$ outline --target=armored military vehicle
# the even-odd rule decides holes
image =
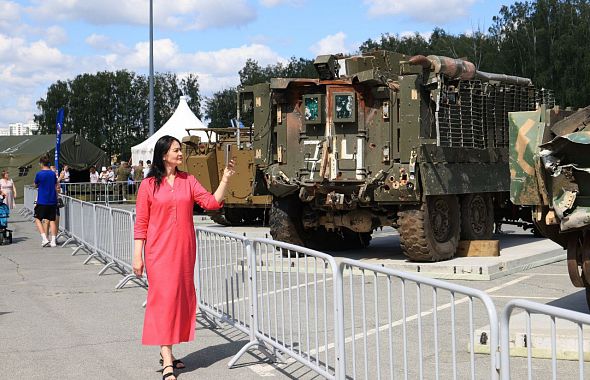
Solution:
[[[569,276],[575,287],[586,287],[586,298],[590,308],[590,108],[590,106],[574,113],[557,109],[547,110],[543,108],[532,112],[518,112],[510,114],[510,146],[511,198],[514,204],[532,207],[532,219],[539,232],[567,249],[567,261]]]
[[[254,163],[254,155],[252,147],[252,128],[215,128],[214,132],[210,129],[205,128],[200,130],[216,135],[215,139],[209,138],[207,142],[202,141],[198,136],[190,135],[195,129],[187,129],[189,135],[182,139],[183,147],[184,165],[182,169],[194,175],[207,190],[213,192],[218,186],[226,164],[226,156],[235,159],[236,165],[235,169],[236,173],[228,185],[224,207],[218,211],[207,212],[215,222],[224,225],[238,225],[260,223],[266,221],[271,202],[270,195],[266,188],[263,172]]]
[[[496,220],[506,217],[516,220],[531,214],[510,206],[510,177],[508,163],[509,128],[507,112],[535,110],[542,101],[529,79],[477,71],[471,62],[439,56],[408,56],[392,52],[380,51],[346,58],[332,55],[319,56],[314,62],[320,79],[278,79],[239,90],[240,115],[253,123],[252,138],[255,165],[262,170],[272,199],[269,222],[273,239],[315,248],[334,249],[369,245],[372,231],[383,226],[394,226],[399,232],[403,251],[411,260],[436,261],[453,257],[460,239],[490,239]]]

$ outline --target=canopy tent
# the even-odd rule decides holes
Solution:
[[[0,137],[0,170],[8,169],[11,177],[14,181],[17,188],[18,199],[22,199],[24,186],[33,184],[35,175],[38,169],[39,158],[43,155],[49,155],[53,164],[55,149],[56,135],[32,135],[28,136],[10,136]],[[106,153],[88,141],[76,134],[62,134],[59,163],[60,167],[67,164],[75,172],[85,172],[92,166],[99,167],[108,165],[109,161]],[[77,180],[73,175],[72,181]]]
[[[193,128],[207,128],[198,117],[196,117],[187,104],[187,97],[181,95],[178,107],[167,122],[150,137],[141,143],[131,148],[132,158],[132,163],[137,164],[141,159],[144,163],[148,160],[152,161],[154,148],[156,143],[161,136],[169,135],[174,137],[181,141],[184,136],[188,136],[186,129]],[[207,133],[204,131],[191,131],[191,135],[200,137],[201,141],[208,142],[209,140]]]

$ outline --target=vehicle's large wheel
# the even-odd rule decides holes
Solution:
[[[222,211],[211,214],[210,213],[210,218],[216,223],[225,226],[231,226],[231,225],[225,218],[224,212]]]
[[[408,208],[398,211],[400,240],[402,251],[411,261],[439,261],[453,258],[457,248],[460,234],[460,211],[458,199],[453,194],[444,196],[428,196],[420,208]]]
[[[488,240],[492,238],[494,227],[494,210],[491,196],[487,194],[468,194],[461,197],[461,240]]]
[[[302,205],[299,199],[295,196],[289,196],[289,197],[274,199],[269,214],[269,221],[270,233],[273,239],[292,244],[304,246],[302,219]]]
[[[245,224],[244,218],[245,210],[238,208],[224,208],[224,214],[225,218],[229,224],[229,225],[233,226],[237,226]]]

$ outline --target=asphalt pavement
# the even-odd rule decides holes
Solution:
[[[95,262],[83,265],[86,255],[72,256],[73,248],[42,248],[33,223],[13,212],[8,225],[14,230],[14,244],[0,247],[0,379],[161,379],[158,348],[141,346],[141,332],[146,294],[145,289],[130,283],[120,290],[114,288],[121,276],[113,271],[101,276],[96,275],[102,266]],[[177,346],[175,353],[187,363],[187,369],[179,373],[178,379],[216,378],[225,379],[239,377],[243,379],[257,379],[261,377],[286,378],[319,378],[315,374],[291,360],[276,364],[265,363],[264,356],[254,350],[243,356],[236,367],[228,370],[227,363],[248,341],[247,336],[224,324],[214,328],[199,315],[195,341]],[[583,291],[572,286],[567,276],[565,260],[487,281],[455,280],[451,282],[487,291],[499,311],[511,298],[522,298],[588,313]],[[241,227],[228,229],[251,236],[264,237],[269,229],[262,227]],[[409,293],[407,310],[415,310],[416,305],[414,293]],[[386,321],[368,318],[369,322],[377,331]],[[349,345],[356,341],[359,348],[363,341],[350,331]],[[485,326],[486,320],[476,317],[476,329]],[[339,253],[339,257],[356,257],[359,252]],[[197,224],[212,225],[207,219],[196,217]],[[477,363],[485,363],[488,358],[484,355],[478,355]],[[430,342],[424,342],[429,356],[433,354]],[[458,313],[457,324],[462,325],[467,320]],[[357,320],[355,334],[359,334],[362,320]],[[461,342],[461,355],[465,355],[467,347]],[[523,361],[515,359],[516,366],[522,365]],[[400,329],[392,333],[398,338]],[[443,365],[449,363],[442,355]],[[333,352],[323,347],[321,352]],[[375,373],[369,368],[369,378]],[[424,303],[432,302],[425,296]],[[547,247],[554,249],[547,241]]]

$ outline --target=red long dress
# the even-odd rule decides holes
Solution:
[[[161,183],[159,189],[155,190],[155,181],[153,176],[142,181],[138,193],[136,205],[136,219],[134,231],[134,239],[145,239],[145,267],[149,282],[147,304],[145,312],[142,341],[143,345],[170,345],[193,340],[194,336],[196,313],[196,296],[194,282],[194,273],[196,254],[196,244],[193,220],[193,203],[197,203],[204,209],[217,209],[221,207],[212,194],[206,191],[193,176],[183,172],[178,172],[172,187],[164,178]]]

